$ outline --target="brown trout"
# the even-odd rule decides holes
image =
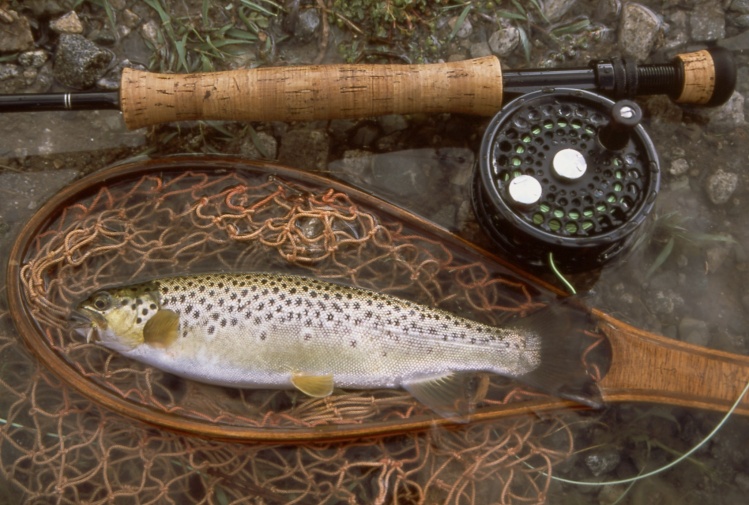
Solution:
[[[123,288],[99,291],[81,304],[75,314],[85,322],[78,331],[87,338],[131,358],[185,378],[210,384],[241,388],[295,388],[315,398],[330,395],[335,387],[355,389],[402,388],[443,416],[460,419],[466,415],[467,381],[471,373],[488,372],[519,380],[551,394],[597,406],[599,399],[597,388],[582,366],[579,351],[570,350],[571,308],[563,305],[541,310],[506,327],[494,327],[388,295],[295,275],[255,273],[251,274],[216,274],[166,278]]]

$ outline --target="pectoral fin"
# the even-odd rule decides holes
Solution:
[[[467,417],[470,412],[469,389],[466,374],[449,372],[444,374],[413,378],[403,382],[402,386],[418,400],[442,416],[457,422],[467,422]]]
[[[149,319],[144,326],[143,331],[144,342],[155,347],[167,348],[178,338],[179,324],[179,316],[173,310],[161,309]]]
[[[332,392],[334,387],[333,374],[321,375],[310,375],[299,372],[294,372],[291,376],[291,382],[296,388],[309,396],[319,398],[329,396]]]

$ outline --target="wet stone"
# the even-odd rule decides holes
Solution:
[[[478,42],[470,45],[470,54],[471,58],[478,58],[486,56],[490,56],[492,53],[490,46],[487,42]]]
[[[662,24],[662,20],[658,15],[648,8],[642,5],[635,3],[626,3],[623,8],[621,22],[619,30],[619,46],[624,55],[632,57],[640,61],[645,60],[651,52],[654,46],[659,31]]]
[[[619,464],[621,460],[621,456],[619,451],[613,448],[604,448],[591,451],[585,456],[585,463],[586,465],[594,476],[599,476],[613,471]]]
[[[687,174],[689,170],[689,164],[687,160],[683,158],[679,158],[674,160],[673,160],[668,170],[671,175],[676,176],[682,176]]]
[[[258,131],[254,135],[249,135],[240,147],[240,154],[245,157],[252,159],[263,159],[272,160],[276,158],[277,154],[278,143],[274,137],[268,133],[263,131]]]
[[[384,134],[388,135],[395,132],[405,130],[409,127],[408,122],[404,116],[397,114],[391,114],[378,117],[378,122]]]
[[[32,49],[34,44],[33,35],[27,18],[12,10],[5,10],[5,21],[0,21],[0,53],[10,53]]]
[[[599,0],[594,17],[603,22],[612,22],[617,20],[621,12],[622,7],[620,0]]]
[[[56,192],[78,176],[78,171],[66,169],[57,171],[37,172],[28,174],[14,173],[0,173],[0,187],[7,188],[14,188],[11,196],[0,199],[0,214],[7,224],[12,224],[26,220],[40,205]]]
[[[312,170],[320,170],[326,168],[330,145],[330,141],[329,137],[325,132],[318,130],[297,129],[286,132],[281,141],[281,145],[279,151],[279,162],[296,168]]]
[[[471,22],[469,18],[465,17],[462,22],[459,26],[455,36],[460,39],[464,39],[469,38],[473,31],[473,27]],[[460,20],[460,16],[457,16],[450,19],[448,23],[451,30],[454,30],[458,24]]]
[[[31,51],[27,51],[20,54],[18,58],[18,63],[25,67],[29,67],[40,68],[48,61],[49,57],[46,51],[42,50],[35,50]]]
[[[736,90],[726,103],[719,107],[712,107],[694,108],[694,114],[708,121],[707,130],[713,133],[728,133],[734,131],[737,127],[746,125],[744,107],[745,99],[743,95]]]
[[[743,14],[731,18],[732,22],[737,26],[741,28],[745,28],[749,27],[749,14]]]
[[[372,147],[380,135],[380,130],[377,125],[369,122],[366,122],[357,128],[352,137],[351,142],[355,147],[364,148]]]
[[[679,338],[683,341],[696,345],[705,346],[709,343],[710,337],[707,323],[706,322],[689,317],[683,317],[679,324],[678,330]]]
[[[729,9],[730,11],[737,12],[741,14],[749,14],[749,0],[733,0],[730,4]]]
[[[8,80],[21,75],[21,70],[19,66],[14,64],[7,64],[3,65],[0,65],[0,81]]]
[[[709,198],[712,203],[716,205],[722,205],[728,202],[738,186],[739,179],[738,174],[719,170],[707,178],[706,190]]]
[[[112,58],[111,54],[87,39],[79,35],[62,34],[55,55],[54,75],[57,80],[66,86],[77,89],[85,89],[91,87],[99,78],[103,76]]]
[[[502,22],[502,27],[490,36],[488,43],[492,53],[500,57],[508,56],[510,54],[518,47],[520,40],[518,29],[510,24],[509,22]]]
[[[544,14],[549,21],[556,21],[562,18],[575,4],[578,0],[547,0],[542,4],[544,7]]]
[[[713,0],[709,0],[695,6],[691,14],[690,21],[690,26],[691,36],[693,40],[702,41],[710,41],[725,38],[725,14],[720,3]]]
[[[296,41],[301,42],[307,42],[312,39],[319,28],[321,23],[320,14],[316,8],[302,10],[299,14],[295,24],[293,33]]]
[[[71,11],[66,14],[50,22],[50,28],[55,32],[62,34],[62,33],[73,34],[79,34],[83,33],[83,26],[78,16],[75,11]]]

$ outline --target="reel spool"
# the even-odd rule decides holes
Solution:
[[[532,92],[513,100],[491,120],[483,139],[474,180],[473,203],[479,222],[501,249],[531,267],[548,267],[551,252],[556,265],[569,272],[580,272],[595,269],[624,254],[632,244],[652,207],[659,188],[660,172],[657,154],[652,142],[641,125],[642,111],[636,103],[629,100],[614,101],[591,92],[558,88]]]

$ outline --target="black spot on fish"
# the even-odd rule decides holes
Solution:
[[[209,335],[213,335],[215,332],[215,326],[212,325],[208,327],[207,332]]]
[[[476,338],[471,338],[470,341],[471,344],[475,344],[476,342]]]
[[[206,291],[206,287],[204,285],[200,285],[198,288],[198,292],[200,293],[204,293]]]
[[[332,321],[334,319],[334,315],[332,314],[328,314],[327,316],[327,320],[330,321]]]
[[[136,304],[132,304],[131,306],[131,310],[133,311],[137,310],[137,306]]]
[[[260,333],[260,338],[262,341],[266,340],[267,336],[267,333],[264,331]]]
[[[246,297],[247,296],[249,292],[248,289],[243,289],[241,292],[241,296],[244,297]]]
[[[220,325],[222,328],[227,326],[227,321],[224,317],[220,322]]]
[[[142,319],[143,318],[139,317],[136,319],[136,323],[138,324],[142,323]]]
[[[197,310],[195,310],[193,314],[193,317],[196,319],[200,317],[200,312]]]
[[[220,315],[217,313],[212,313],[210,317],[215,321],[217,321],[219,319]]]
[[[256,325],[260,325],[262,321],[263,320],[259,317],[255,317],[254,322]]]
[[[121,302],[121,306],[126,306],[129,302],[129,300],[127,299],[123,299]]]
[[[304,340],[307,341],[311,340],[312,339],[312,335],[310,334],[305,334],[304,336]]]
[[[142,315],[144,316],[148,315],[149,311],[147,308],[143,308],[141,312]]]
[[[269,312],[269,313],[266,314],[265,317],[266,320],[269,321],[273,318],[273,314]]]
[[[161,291],[165,294],[169,293],[169,288],[165,286],[161,288]]]
[[[354,348],[358,345],[357,344],[356,340],[351,340],[350,343],[351,347]]]
[[[149,306],[150,310],[156,310],[157,306],[156,304],[152,303]]]

